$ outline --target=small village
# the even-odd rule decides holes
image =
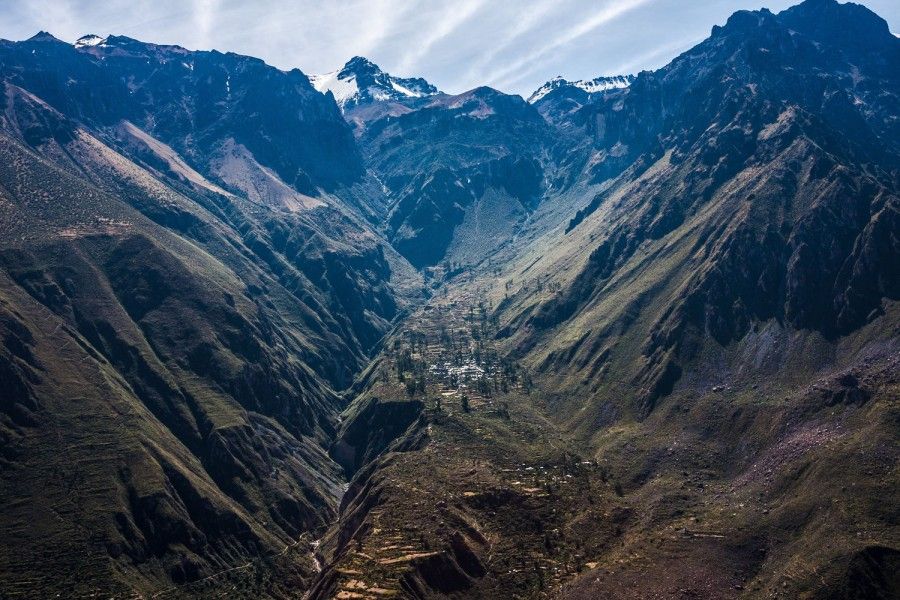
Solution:
[[[425,400],[431,409],[452,411],[457,409],[467,412],[478,409],[493,411],[503,416],[509,409],[502,397],[515,390],[529,393],[533,386],[530,372],[519,364],[500,356],[494,346],[498,323],[490,317],[490,306],[484,301],[465,298],[433,302],[424,308],[419,318],[410,320],[412,327],[398,334],[386,350],[381,373],[382,383],[388,385],[401,384],[407,397]]]

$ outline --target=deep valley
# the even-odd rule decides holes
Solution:
[[[361,56],[326,76],[279,70],[254,57],[147,43],[122,36],[88,36],[71,45],[43,32],[22,42],[0,41],[0,557],[0,598],[419,598],[728,598],[887,599],[900,597],[900,44],[883,19],[861,5],[809,0],[782,12],[740,11],[662,69],[585,81],[552,80],[527,99],[486,87],[449,95],[422,78],[396,78]]]

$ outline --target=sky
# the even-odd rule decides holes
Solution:
[[[423,76],[447,93],[458,93],[483,84],[526,96],[557,74],[571,80],[656,69],[709,35],[712,25],[721,24],[736,10],[766,7],[778,12],[800,0],[509,0],[0,0],[0,38],[20,41],[43,29],[68,42],[86,34],[117,34],[157,43],[176,44],[192,49],[214,49],[256,56],[281,69],[299,68],[309,75],[334,71],[354,55],[365,56],[395,76]],[[900,32],[900,0],[862,0],[864,4],[885,18],[894,32]]]

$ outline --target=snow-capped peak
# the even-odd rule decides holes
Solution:
[[[75,41],[74,46],[77,48],[98,46],[104,44],[107,38],[102,37],[94,34],[89,34],[79,38],[79,39]]]
[[[375,64],[363,57],[358,56],[349,60],[340,70],[320,75],[309,76],[310,81],[315,88],[322,93],[331,92],[340,108],[345,111],[359,105],[377,101],[400,100],[423,97],[438,94],[437,88],[420,78],[398,78],[385,73]]]
[[[631,85],[635,78],[635,75],[619,75],[621,76],[603,77],[599,77],[592,80],[585,80],[569,81],[560,76],[555,77],[536,90],[527,100],[529,103],[534,104],[551,92],[555,90],[568,87],[580,89],[589,94],[597,93],[609,90],[625,88]]]

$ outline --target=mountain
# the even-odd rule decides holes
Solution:
[[[351,382],[392,322],[417,294],[416,274],[363,217],[358,189],[362,168],[353,137],[334,103],[314,90],[300,71],[285,73],[248,57],[153,45],[111,35],[101,44],[72,46],[43,33],[25,42],[0,42],[0,87],[6,100],[0,120],[0,227],[4,232],[0,257],[0,362],[2,462],[2,595],[69,593],[75,589],[118,596],[159,591],[265,556],[275,570],[259,579],[258,593],[307,585],[315,563],[298,540],[325,526],[336,513],[344,475],[327,453],[344,403],[338,392]]]
[[[259,59],[216,52],[191,52],[179,47],[147,44],[122,36],[108,36],[102,44],[70,46],[50,36],[48,40],[37,36],[25,44],[6,44],[3,51],[19,67],[14,82],[32,91],[55,108],[98,126],[107,126],[125,118],[153,134],[190,160],[212,160],[230,140],[254,154],[261,166],[270,170],[305,194],[314,194],[317,186],[330,190],[358,179],[363,171],[350,133],[333,104],[318,94],[301,71],[282,72],[266,65]],[[314,137],[319,141],[314,148],[293,144],[295,138]],[[292,118],[301,111],[306,119]]]
[[[554,140],[552,129],[536,110],[518,96],[506,94],[485,86],[455,95],[442,93],[422,79],[397,79],[385,73],[367,59],[355,57],[341,71],[311,78],[318,90],[332,93],[353,129],[367,171],[375,176],[385,196],[382,230],[391,243],[410,263],[440,281],[480,262],[508,242],[541,199],[552,164],[547,154],[565,152],[569,145]]]
[[[450,96],[419,81],[396,80],[358,58],[328,80],[277,70],[249,57],[155,45],[117,36],[87,36],[69,45],[44,32],[24,42],[0,41],[0,231],[0,596],[327,598],[892,598],[900,596],[896,443],[900,385],[900,43],[882,19],[861,5],[811,0],[784,11],[741,11],[663,68],[608,82],[550,82],[532,102],[485,86]]]
[[[659,72],[640,76],[628,89],[582,111],[576,118],[593,138],[594,156],[587,174],[591,182],[606,180],[611,184],[575,213],[565,226],[565,235],[579,238],[597,211],[612,209],[592,233],[602,240],[571,287],[531,316],[541,325],[569,318],[587,297],[630,260],[644,243],[662,239],[690,223],[691,216],[711,202],[700,227],[714,227],[717,213],[730,226],[721,232],[735,238],[721,241],[704,233],[704,258],[716,264],[726,257],[710,251],[717,246],[743,256],[765,241],[765,254],[752,262],[755,270],[738,275],[718,265],[709,271],[718,281],[699,284],[698,324],[723,344],[743,336],[747,329],[719,329],[717,323],[732,325],[771,317],[833,337],[861,326],[880,298],[896,295],[890,262],[858,262],[869,244],[888,250],[889,240],[870,237],[887,234],[894,209],[898,151],[894,120],[889,117],[897,108],[897,40],[882,21],[867,20],[866,38],[878,41],[878,55],[835,47],[832,31],[798,26],[798,13],[804,24],[819,18],[822,7],[805,4],[777,16],[766,12],[736,14],[709,39]],[[825,214],[833,214],[842,224],[842,234],[830,229]],[[719,296],[714,300],[729,313],[717,314],[708,295],[713,288]],[[805,272],[817,271],[816,284]],[[733,289],[740,280],[751,287]],[[866,287],[866,293],[852,291],[855,286]],[[753,306],[764,298],[771,304]]]
[[[367,59],[354,57],[338,72],[310,78],[318,90],[332,93],[354,131],[366,170],[374,175],[385,195],[384,231],[393,246],[417,268],[432,268],[444,262],[441,275],[481,261],[513,236],[515,229],[539,201],[543,187],[546,146],[550,144],[550,129],[538,113],[520,98],[484,86],[455,96],[442,93],[422,79],[398,79],[385,73]]]
[[[549,377],[559,396],[553,409],[571,427],[597,444],[597,456],[619,456],[629,485],[639,494],[677,493],[651,489],[651,480],[677,476],[679,466],[693,462],[725,470],[712,479],[730,481],[729,493],[775,509],[770,513],[735,514],[740,526],[729,525],[702,508],[702,493],[684,509],[731,539],[742,539],[731,555],[736,564],[749,559],[762,590],[779,585],[778,559],[793,573],[814,562],[832,585],[856,586],[853,564],[889,540],[880,533],[865,541],[817,527],[831,510],[818,503],[823,493],[840,505],[855,506],[887,491],[871,481],[852,483],[868,491],[837,487],[829,472],[885,468],[881,459],[859,461],[867,444],[889,444],[886,413],[896,398],[895,379],[885,376],[896,360],[898,260],[898,155],[896,124],[900,43],[879,17],[857,5],[812,0],[777,15],[764,11],[736,13],[708,39],[659,71],[641,74],[631,86],[575,111],[569,123],[592,139],[582,183],[586,202],[547,233],[535,233],[516,265],[500,277],[513,282],[512,291],[495,285],[492,297],[501,303],[501,336],[509,336],[504,345]],[[868,415],[865,435],[851,425],[832,449],[789,457],[803,435],[833,439],[824,433],[858,413]],[[594,584],[586,575],[574,596],[595,597],[630,576],[625,569]],[[857,517],[883,533],[891,518],[877,511]],[[633,433],[610,437],[607,428],[630,422]],[[817,585],[802,577],[793,584],[794,595]],[[757,548],[766,558],[741,557],[742,548]],[[630,457],[628,448],[641,447],[640,455],[659,459]],[[751,445],[733,455],[729,443]],[[818,549],[799,558],[800,547]],[[853,31],[853,43],[839,29]],[[791,541],[777,537],[791,530]]]
[[[627,88],[609,90],[546,121],[552,138],[568,150],[551,152],[540,199],[507,242],[448,286],[405,321],[354,388],[355,399],[338,435],[341,459],[356,473],[342,505],[343,521],[322,538],[326,567],[312,597],[349,591],[358,571],[372,588],[397,590],[409,597],[737,597],[888,598],[898,594],[896,512],[882,503],[896,494],[900,271],[897,122],[898,47],[885,22],[859,5],[812,0],[776,15],[766,10],[738,12],[698,45],[658,71],[641,73]],[[370,432],[388,414],[398,424],[389,443]]]
[[[347,111],[359,106],[374,102],[399,101],[436,95],[440,92],[432,85],[422,78],[398,78],[384,72],[376,65],[367,59],[358,56],[349,60],[341,69],[327,74],[310,76],[310,81],[316,89],[323,93],[331,93],[341,110]]]
[[[628,88],[635,80],[634,74],[610,77],[600,77],[590,80],[567,81],[561,77],[557,77],[547,82],[530,95],[527,101],[534,106],[543,117],[552,123],[559,125],[564,124],[573,113],[586,104],[594,102],[606,92]]]
[[[550,130],[537,112],[520,98],[483,87],[456,96],[439,95],[411,107],[401,114],[376,115],[364,122],[359,141],[366,165],[376,174],[387,190],[391,202],[386,222],[386,233],[393,246],[416,267],[430,267],[441,263],[476,264],[514,235],[517,224],[526,217],[539,200],[543,190],[545,146],[549,143]]]
[[[573,95],[579,98],[588,98],[593,94],[615,89],[627,88],[635,79],[635,75],[625,75],[610,77],[599,77],[592,80],[582,80],[570,81],[558,76],[547,82],[531,94],[527,100],[530,104],[536,104],[549,95],[554,94],[565,96]]]
[[[803,373],[811,378],[834,359],[806,364],[800,337],[827,349],[879,321],[867,336],[892,331],[891,301],[899,294],[894,235],[897,215],[898,151],[896,134],[898,42],[881,19],[861,7],[830,2],[808,2],[777,15],[765,11],[736,13],[708,39],[656,73],[642,73],[632,85],[576,112],[569,122],[591,138],[591,155],[581,183],[587,202],[544,233],[534,233],[529,242],[534,249],[518,258],[518,265],[505,275],[518,281],[518,291],[497,290],[511,347],[527,348],[536,366],[558,378],[593,373],[586,400],[576,400],[572,410],[608,410],[608,403],[645,420],[674,391],[702,393],[704,385],[754,386],[763,364],[777,356],[769,382]],[[735,363],[719,363],[716,375],[708,362],[711,353],[732,347]],[[842,25],[866,37],[865,49],[840,42]],[[742,351],[755,355],[757,368],[750,370],[737,359]],[[556,292],[534,294],[534,280]],[[795,372],[783,372],[782,365],[795,362]],[[631,403],[612,402],[613,393]],[[605,384],[604,371],[618,382]]]

